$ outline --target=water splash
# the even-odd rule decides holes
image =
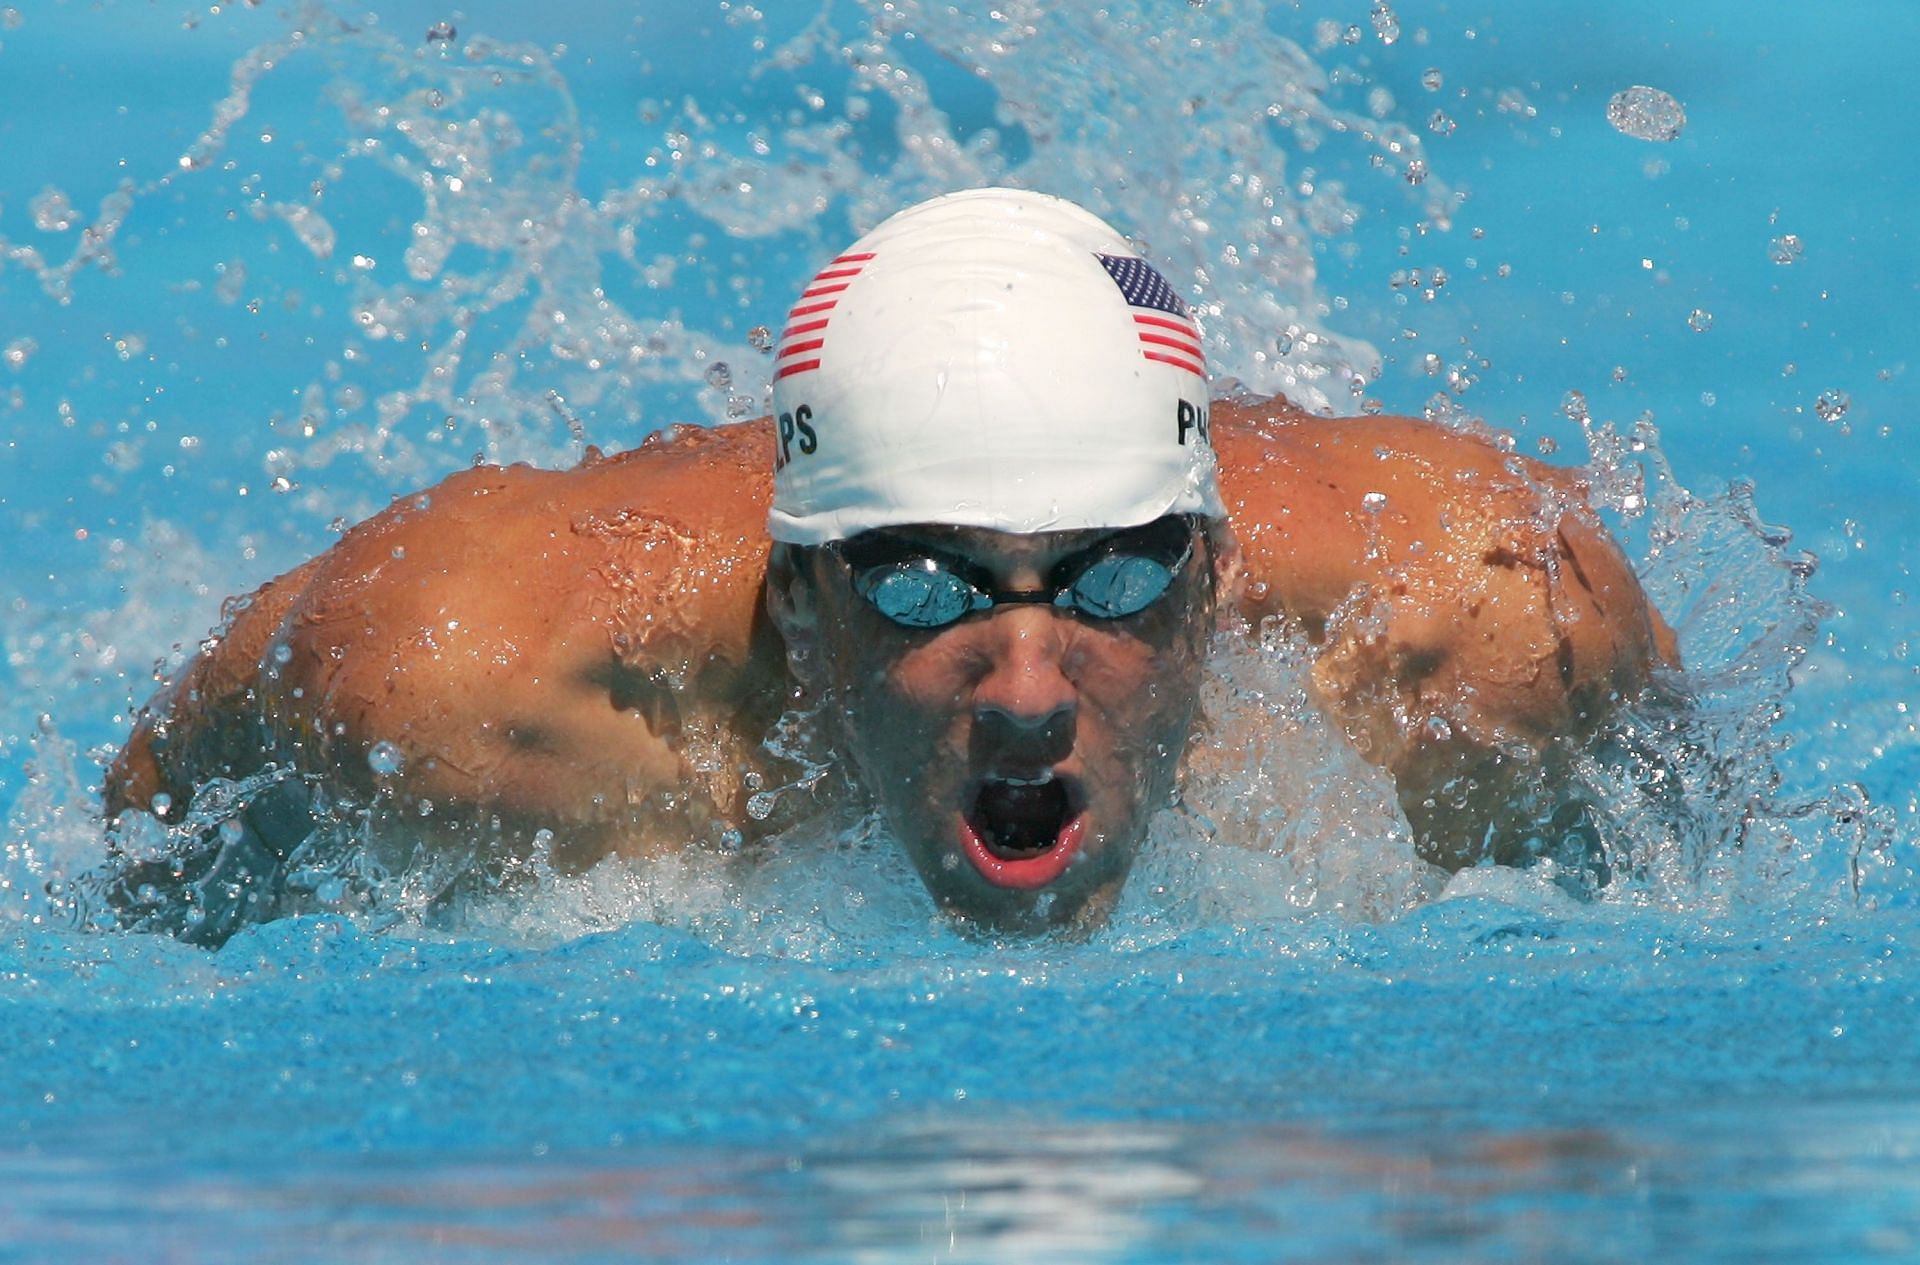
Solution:
[[[1791,532],[1764,522],[1754,507],[1752,484],[1738,481],[1718,496],[1697,496],[1676,480],[1650,420],[1642,419],[1623,437],[1612,424],[1587,422],[1590,468],[1601,502],[1630,519],[1648,517],[1648,544],[1639,569],[1649,595],[1678,635],[1683,667],[1662,673],[1653,690],[1623,711],[1593,747],[1569,752],[1576,779],[1594,806],[1608,866],[1617,879],[1608,897],[1708,912],[1730,908],[1869,908],[1894,897],[1912,879],[1911,861],[1896,844],[1894,816],[1851,784],[1811,793],[1787,789],[1778,764],[1793,738],[1777,728],[1794,675],[1829,611],[1807,590],[1816,560],[1792,546]]]

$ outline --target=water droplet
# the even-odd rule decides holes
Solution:
[[[30,201],[29,206],[36,228],[48,232],[65,231],[73,227],[79,217],[65,193],[50,186]]]
[[[763,821],[772,813],[776,800],[775,793],[768,791],[762,791],[749,797],[746,806],[747,816],[756,821]]]
[[[283,641],[274,645],[271,652],[272,661],[277,665],[283,666],[290,662],[293,655],[290,645]]]
[[[1550,456],[1556,453],[1559,447],[1557,440],[1550,436],[1541,436],[1537,441],[1536,448],[1542,456]]]
[[[1695,308],[1689,314],[1687,323],[1691,329],[1697,332],[1705,332],[1711,329],[1714,321],[1712,313],[1703,309]]]
[[[1376,0],[1372,7],[1370,19],[1373,30],[1383,44],[1392,45],[1400,38],[1401,28],[1397,17],[1388,3],[1383,0]]]
[[[710,386],[721,389],[727,389],[732,383],[730,366],[725,361],[717,361],[709,365],[705,373],[705,379]]]
[[[1441,71],[1437,68],[1429,68],[1422,73],[1421,80],[1422,86],[1429,91],[1437,91],[1444,85],[1444,78]]]
[[[382,740],[373,745],[368,754],[368,766],[376,776],[390,776],[399,772],[403,766],[404,760],[402,754],[396,745],[389,741]]]
[[[1607,104],[1606,112],[1609,123],[1618,131],[1634,138],[1654,142],[1671,142],[1680,136],[1686,125],[1685,111],[1680,102],[1664,91],[1643,85],[1636,85],[1613,95]]]
[[[1772,239],[1769,245],[1769,256],[1776,265],[1791,265],[1799,259],[1803,252],[1803,243],[1797,235],[1787,234]]]
[[[1435,110],[1428,120],[1429,131],[1442,136],[1451,136],[1457,128],[1457,123],[1443,111]]]
[[[220,823],[217,829],[217,834],[223,844],[230,845],[236,844],[244,837],[244,827],[238,818],[228,818]]]
[[[7,366],[16,371],[22,368],[30,357],[38,350],[38,343],[34,338],[23,336],[8,344],[2,353]]]
[[[1522,91],[1517,88],[1506,88],[1499,93],[1496,102],[1496,108],[1499,112],[1518,115],[1524,118],[1537,118],[1537,107],[1533,106]]]
[[[1284,357],[1290,354],[1294,350],[1296,339],[1295,331],[1291,329],[1283,330],[1276,338],[1275,343],[1278,355]]]
[[[457,34],[457,29],[453,23],[446,21],[440,21],[428,28],[425,35],[426,42],[451,41],[455,39]]]
[[[1388,501],[1386,494],[1376,491],[1371,491],[1364,494],[1362,498],[1362,507],[1368,513],[1378,515],[1387,507]]]
[[[770,353],[773,349],[775,344],[771,330],[767,326],[761,325],[756,325],[748,331],[747,338],[749,345],[757,351],[764,353]]]
[[[1559,410],[1572,421],[1583,424],[1589,419],[1590,413],[1584,393],[1577,390],[1569,390],[1564,397]]]
[[[1428,175],[1428,168],[1425,160],[1416,158],[1408,163],[1405,178],[1408,184],[1417,185],[1424,183]]]
[[[1822,420],[1831,423],[1839,421],[1850,409],[1850,396],[1846,391],[1835,388],[1821,392],[1816,399],[1814,407],[1817,414]]]
[[[169,812],[172,806],[172,798],[167,792],[157,792],[151,798],[149,804],[150,810],[154,816],[163,816]]]

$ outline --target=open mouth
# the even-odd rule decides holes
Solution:
[[[986,879],[1002,887],[1041,888],[1059,876],[1074,859],[1085,827],[1077,784],[1048,770],[1027,778],[995,774],[982,779],[964,816],[963,843],[967,854]]]

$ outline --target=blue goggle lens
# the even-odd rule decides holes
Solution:
[[[1082,613],[1104,619],[1123,618],[1140,612],[1161,598],[1171,586],[1176,574],[1175,567],[1158,558],[1126,554],[1111,554],[1093,563],[1075,577],[1067,590],[1054,599],[1055,605],[1066,605]]]
[[[856,574],[855,590],[889,620],[907,627],[934,628],[954,623],[975,609],[975,602],[983,596],[973,584],[935,559],[923,558],[880,565]]]

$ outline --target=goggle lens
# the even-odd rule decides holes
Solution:
[[[855,590],[890,621],[904,626],[925,629],[942,627],[958,621],[974,609],[975,600],[982,596],[972,583],[934,558],[924,558],[875,566],[855,575]]]

